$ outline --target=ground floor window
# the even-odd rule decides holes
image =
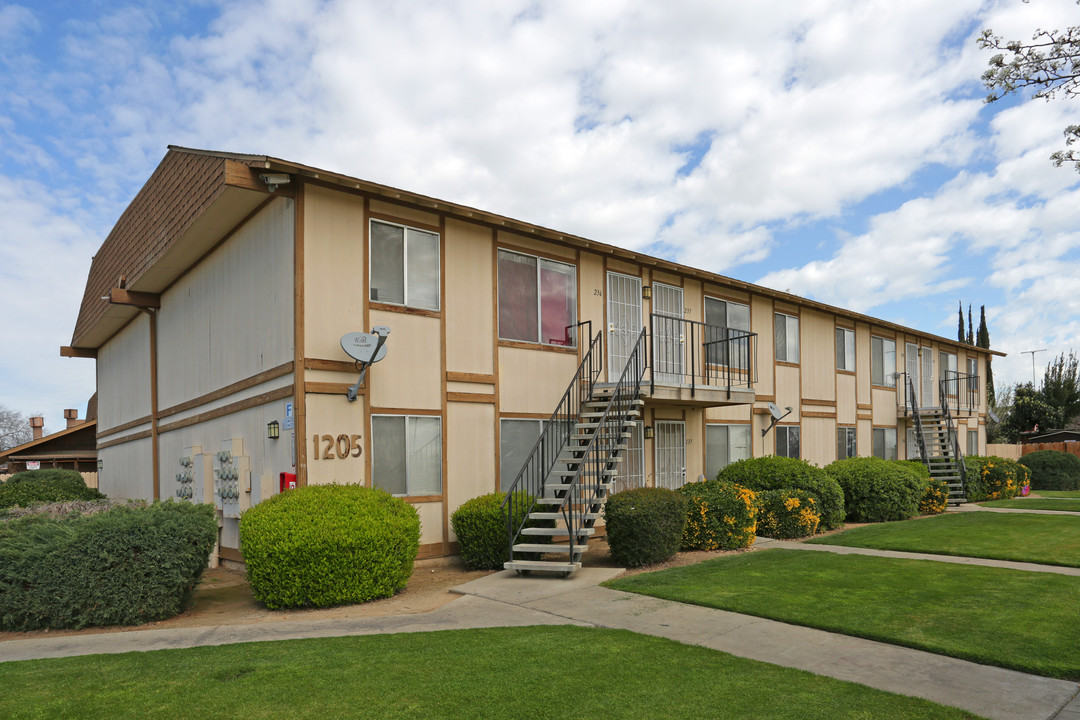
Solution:
[[[718,424],[708,424],[706,428],[706,479],[715,479],[720,471],[729,464],[736,461],[751,458],[750,444],[751,432],[751,425],[743,424],[724,425]]]
[[[920,460],[922,459],[919,451],[915,428],[910,427],[906,429],[906,459],[911,460]]]
[[[617,474],[615,480],[615,488],[616,492],[645,486],[643,428],[640,422],[631,426],[627,447],[623,455],[623,460],[617,466]]]
[[[429,416],[402,416],[374,415],[372,419],[372,484],[394,495],[405,496],[419,496],[440,495],[442,491],[442,451],[441,418]]]
[[[655,421],[655,473],[656,487],[675,489],[685,484],[686,478],[685,447],[685,423],[681,421]]]
[[[857,448],[856,427],[839,427],[837,430],[837,459],[845,459],[857,457]]]
[[[872,428],[872,453],[874,457],[890,460],[897,460],[897,433],[896,428]]]
[[[973,430],[969,429],[967,432],[967,455],[978,455],[978,430]]]
[[[775,430],[776,432],[776,456],[783,457],[797,458],[801,457],[800,448],[800,426],[777,426]]]

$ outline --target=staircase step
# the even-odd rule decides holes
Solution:
[[[554,470],[549,473],[549,476],[567,477],[571,477],[577,474],[577,469],[568,469],[566,470]],[[617,474],[617,470],[608,468],[601,471],[602,475],[610,477]]]
[[[601,417],[605,414],[603,410],[585,411],[580,413],[580,417]],[[641,417],[641,412],[637,410],[630,410],[624,415],[627,417]]]
[[[548,554],[569,554],[571,551],[569,544],[526,543],[517,543],[512,546],[513,552],[524,552]],[[584,552],[586,548],[585,544],[581,543],[575,543],[574,548],[575,554]]]
[[[504,569],[510,570],[521,571],[557,572],[568,575],[581,568],[581,562],[551,561],[527,561],[516,560],[504,562]]]
[[[530,512],[527,518],[534,520],[558,521],[564,519],[563,513],[559,512]],[[586,521],[599,519],[601,513],[587,513],[578,515]]]
[[[568,536],[568,530],[566,527],[546,528],[533,527],[529,528],[523,528],[520,535],[539,536]],[[580,528],[574,535],[581,536],[585,535],[590,536],[594,534],[595,528]]]

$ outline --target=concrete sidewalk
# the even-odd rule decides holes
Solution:
[[[1075,511],[1013,508],[986,507],[972,503],[964,503],[948,509],[948,512],[979,512],[1012,513],[1043,514],[1050,515],[1069,515],[1076,516],[1080,514]]]

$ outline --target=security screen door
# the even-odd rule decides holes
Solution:
[[[922,361],[922,372],[921,377],[922,393],[921,406],[926,407],[933,405],[933,350],[929,347],[924,347],[921,349]]]
[[[910,392],[906,382],[904,390],[906,399],[918,401],[919,398],[918,393],[921,386],[920,379],[920,365],[917,345],[913,343],[905,343],[905,371],[913,389],[916,394],[914,398],[909,398]]]
[[[681,421],[655,421],[655,469],[656,487],[676,489],[686,483],[685,441],[685,423]]]
[[[683,319],[683,292],[681,288],[654,282],[654,313],[657,314],[654,339],[654,370],[657,382],[668,384],[679,384],[683,382],[684,352]]]
[[[608,314],[608,381],[617,382],[622,373],[631,352],[642,329],[642,301],[641,278],[609,272],[607,280]]]

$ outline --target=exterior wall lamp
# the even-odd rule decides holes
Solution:
[[[642,299],[651,299],[652,295],[652,291],[651,286],[642,286]]]
[[[280,426],[278,420],[272,420],[267,425],[267,438],[270,439],[275,440],[279,439],[280,433]]]
[[[645,426],[643,431],[643,435],[644,439],[649,439],[649,440],[653,439],[655,434],[653,426]]]

